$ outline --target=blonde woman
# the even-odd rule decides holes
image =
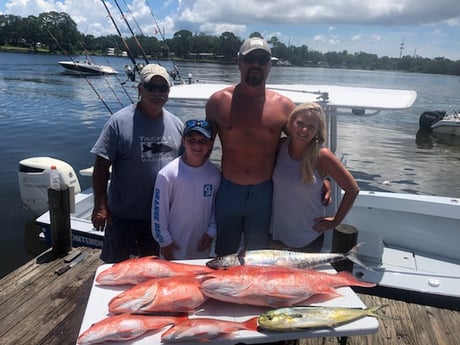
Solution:
[[[273,175],[274,190],[272,208],[271,232],[275,243],[281,244],[285,247],[305,251],[319,251],[322,246],[324,232],[335,227],[340,224],[352,206],[359,192],[359,187],[351,174],[335,155],[325,145],[327,133],[325,115],[320,105],[313,103],[305,103],[296,107],[289,116],[287,126],[287,137],[281,139],[277,160]],[[322,196],[323,184],[326,177],[332,177],[345,192],[335,215],[330,217],[325,216],[325,207],[322,203]]]

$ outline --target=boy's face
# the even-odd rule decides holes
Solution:
[[[200,133],[196,131],[192,131],[186,135],[183,139],[183,143],[185,150],[185,152],[188,158],[197,158],[204,159],[212,148],[212,141]]]

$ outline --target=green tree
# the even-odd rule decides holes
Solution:
[[[231,61],[235,61],[240,47],[242,43],[242,40],[234,34],[230,32],[224,32],[219,38],[219,47],[218,52],[225,57],[226,60]]]
[[[254,32],[250,34],[249,37],[250,38],[255,37],[264,38],[260,32]]]
[[[275,36],[274,36],[269,40],[267,42],[272,45],[272,55],[282,60],[289,60],[291,54],[287,46],[283,43]]]
[[[0,26],[1,30],[0,34],[0,38],[4,45],[17,45],[20,38],[20,35],[18,31],[21,23],[22,18],[20,16],[10,15],[0,15]]]
[[[67,13],[61,12],[60,13],[53,11],[51,12],[41,13],[39,16],[39,26],[43,33],[48,33],[48,37],[42,40],[47,43],[47,45],[52,53],[60,50],[60,47],[70,54],[75,54],[79,48],[79,50],[84,49],[83,38],[81,34],[77,29],[77,25]]]
[[[185,30],[181,30],[177,32],[173,35],[172,43],[173,41],[173,48],[176,55],[177,56],[181,58],[187,58],[189,53],[192,46],[192,39],[193,35],[191,31]]]

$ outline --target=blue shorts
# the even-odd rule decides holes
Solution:
[[[220,256],[236,253],[239,247],[243,235],[245,248],[249,250],[267,248],[268,244],[268,237],[271,215],[273,184],[271,180],[257,185],[238,185],[231,182],[222,177],[220,185],[216,196],[215,215],[217,227],[216,245],[215,250],[216,254]]]
[[[106,226],[102,252],[100,258],[107,263],[114,263],[129,259],[132,256],[138,256],[159,255],[159,246],[152,236],[150,221],[132,220],[116,217],[112,215],[110,224]]]

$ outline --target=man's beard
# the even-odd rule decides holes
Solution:
[[[247,84],[251,86],[259,86],[263,84],[264,78],[264,73],[262,69],[255,67],[248,69],[245,80],[246,84]]]

